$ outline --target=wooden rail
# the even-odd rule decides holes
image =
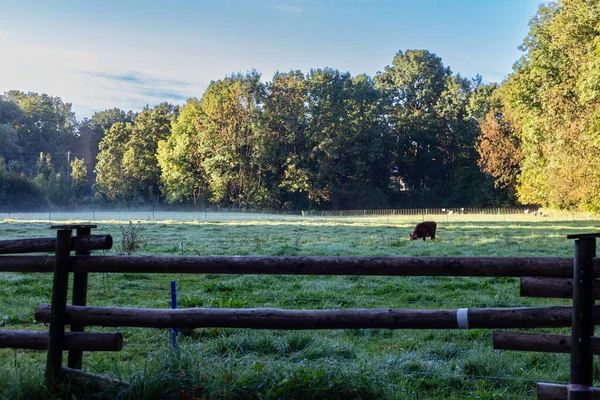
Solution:
[[[89,393],[106,391],[107,388],[124,388],[130,385],[129,384],[120,380],[106,377],[101,375],[97,375],[68,367],[63,367],[60,372],[61,376],[68,382],[76,384],[80,388],[85,388]]]
[[[388,276],[461,276],[484,277],[520,277],[524,276],[573,277],[573,258],[563,257],[377,257],[267,257],[245,256],[71,256],[68,270],[72,272],[130,273],[227,274],[343,275]],[[0,272],[53,272],[55,257],[40,256],[0,256]],[[595,271],[600,277],[600,259],[596,258],[594,262]]]
[[[63,350],[92,351],[121,351],[123,340],[121,333],[80,333],[66,332]],[[0,348],[17,348],[41,350],[48,350],[48,332],[36,331],[10,330],[0,330]]]
[[[56,247],[56,238],[32,238],[28,239],[22,239],[6,240],[0,241],[0,254],[40,253],[49,252],[54,252]],[[88,236],[73,237],[71,240],[71,249],[77,251],[103,250],[107,250],[111,248],[113,243],[113,238],[109,235],[90,235]]]
[[[246,309],[222,309],[200,308],[176,309],[148,309],[108,307],[89,307],[67,306],[66,313],[66,323],[76,324],[86,326],[168,328],[185,328],[218,327],[264,329],[353,329],[370,328],[395,329],[520,328],[570,327],[572,319],[572,307],[508,308],[430,310],[408,309],[352,309],[318,310]],[[40,322],[50,321],[50,305],[42,304],[35,311],[35,319]],[[600,305],[596,310],[600,321]]]
[[[536,387],[537,389],[537,400],[567,400],[569,393],[569,385],[554,384],[546,383],[537,383]],[[600,389],[596,388],[592,388],[590,400],[600,400]]]
[[[493,341],[494,349],[541,352],[564,353],[571,353],[571,341],[572,339],[570,335],[510,332],[494,332]],[[600,354],[600,337],[593,337],[591,341],[592,354]]]
[[[564,298],[573,298],[573,278],[559,278],[537,277],[522,277],[520,287],[520,295],[524,297]],[[593,295],[595,300],[600,299],[600,281],[595,280],[592,282],[593,286]]]

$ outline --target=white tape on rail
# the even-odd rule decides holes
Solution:
[[[469,329],[468,320],[468,309],[466,308],[459,308],[461,309],[457,309],[456,316],[458,329]]]

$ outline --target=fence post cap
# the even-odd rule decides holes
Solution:
[[[60,230],[79,229],[86,228],[93,229],[97,227],[97,225],[93,224],[69,224],[67,225],[56,225],[50,226],[50,229]]]
[[[573,234],[567,235],[567,239],[580,239],[593,238],[600,237],[600,233],[587,233],[583,234]]]

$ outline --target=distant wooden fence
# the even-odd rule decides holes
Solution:
[[[318,210],[302,211],[302,216],[339,216],[343,217],[362,216],[411,216],[444,215],[458,215],[462,214],[469,215],[475,214],[494,215],[508,215],[519,214],[540,215],[537,207],[533,208],[514,208],[516,207],[508,208],[490,207],[484,208],[462,207],[449,207],[447,208],[412,208],[390,209],[374,209],[352,210]]]
[[[592,387],[593,355],[600,353],[600,339],[593,336],[594,324],[600,323],[600,310],[594,304],[594,299],[600,296],[600,287],[594,277],[600,275],[600,259],[595,258],[595,240],[600,234],[574,235],[568,237],[575,240],[575,257],[237,257],[220,256],[190,257],[90,256],[90,250],[109,249],[112,245],[112,237],[89,234],[96,225],[62,225],[51,227],[57,230],[57,238],[0,241],[0,254],[13,254],[55,251],[55,256],[0,256],[0,272],[54,272],[51,304],[41,304],[35,311],[36,320],[49,323],[49,332],[0,331],[0,347],[36,349],[47,349],[46,378],[49,385],[65,375],[83,383],[92,380],[105,383],[122,384],[120,382],[80,371],[83,351],[119,351],[122,346],[122,336],[117,333],[85,333],[84,326],[126,326],[160,328],[227,327],[264,329],[339,329],[362,328],[417,329],[440,329],[572,327],[572,335],[553,335],[501,332],[494,333],[494,347],[498,349],[571,353],[571,385],[538,384],[538,399],[594,399],[600,397],[600,391]],[[430,276],[521,277],[521,294],[525,296],[552,297],[573,297],[573,307],[502,308],[433,310],[388,309],[292,310],[268,309],[148,309],[86,306],[87,276],[93,272],[120,273],[253,274]],[[71,271],[74,275],[72,305],[67,305],[68,278]],[[68,367],[62,367],[62,350],[69,350]],[[65,325],[71,325],[71,332],[65,332]]]
[[[248,210],[217,208],[206,209],[180,208],[167,208],[119,210],[77,210],[67,211],[49,210],[45,212],[36,212],[0,210],[0,219],[19,220],[33,219],[38,220],[89,220],[93,221],[110,219],[135,220],[196,220],[200,219],[209,220],[219,220],[221,216],[227,219],[268,218],[275,215],[283,217],[344,217],[411,216],[420,217],[444,215],[448,216],[467,215],[522,215],[539,216],[543,215],[537,207],[488,207],[484,208],[464,207],[450,207],[444,208],[438,207],[436,208],[398,208],[376,209],[334,210],[282,210],[278,209],[260,210]],[[577,213],[569,212],[565,214],[573,217],[577,214],[590,216],[590,213]]]

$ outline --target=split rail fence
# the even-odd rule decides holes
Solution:
[[[61,225],[50,227],[57,230],[56,238],[9,240],[0,242],[0,272],[45,272],[54,274],[51,303],[40,305],[35,311],[35,320],[50,324],[47,332],[0,330],[0,347],[47,350],[45,376],[48,384],[53,384],[64,377],[85,385],[125,384],[118,381],[81,371],[83,351],[120,351],[124,342],[120,333],[92,333],[84,331],[85,326],[171,328],[222,327],[264,329],[340,329],[363,328],[412,329],[491,329],[571,327],[571,335],[506,332],[494,332],[494,349],[571,353],[570,383],[566,385],[537,383],[538,399],[564,399],[577,400],[600,399],[600,389],[593,387],[593,354],[600,354],[600,338],[594,336],[594,325],[600,322],[600,310],[594,303],[600,296],[600,283],[594,278],[600,275],[600,258],[596,258],[596,239],[600,234],[569,235],[568,239],[575,239],[575,258],[559,257],[251,257],[210,256],[204,257],[119,256],[91,256],[91,250],[108,250],[113,246],[110,235],[90,235],[95,225]],[[191,308],[187,309],[147,309],[86,306],[88,273],[256,274],[319,275],[423,276],[521,277],[521,296],[573,299],[573,307],[558,306],[544,307],[422,310],[408,309],[346,309],[324,310],[238,309]],[[67,305],[69,273],[73,273],[72,305]],[[13,255],[55,251],[55,256]],[[67,367],[63,367],[63,350],[68,350]],[[66,325],[70,325],[70,332],[65,332]]]

